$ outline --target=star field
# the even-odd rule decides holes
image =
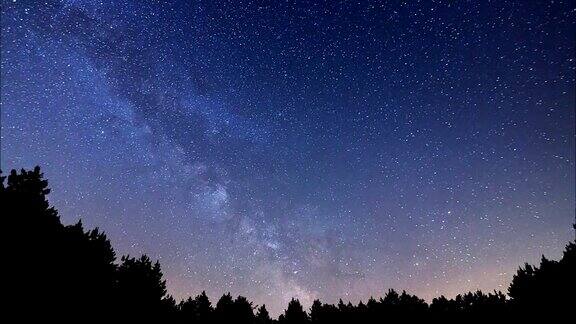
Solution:
[[[296,296],[307,308],[315,297],[328,302],[381,296],[389,288],[403,289],[428,299],[441,294],[450,296],[470,290],[505,290],[519,264],[536,261],[543,254],[556,259],[571,236],[575,210],[575,164],[576,7],[573,1],[436,1],[330,2],[322,3],[218,1],[36,1],[1,0],[1,169],[41,166],[53,189],[50,199],[67,224],[81,218],[87,228],[98,227],[106,232],[119,254],[147,254],[161,262],[170,293],[180,299],[206,290],[213,301],[225,292],[244,295],[257,304],[265,303],[275,316]]]

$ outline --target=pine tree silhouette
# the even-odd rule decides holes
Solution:
[[[234,303],[232,315],[234,318],[235,323],[244,324],[251,324],[255,322],[255,317],[253,311],[254,308],[252,302],[249,302],[244,296],[239,296],[235,299]]]
[[[96,229],[85,233],[81,222],[70,226],[62,226],[56,209],[50,206],[46,196],[51,192],[38,166],[32,172],[22,169],[19,174],[13,169],[8,177],[0,177],[0,195],[5,224],[12,248],[8,249],[7,254],[13,266],[9,268],[10,279],[7,286],[12,300],[20,302],[9,309],[20,314],[19,318],[23,320],[28,316],[33,316],[22,301],[29,299],[28,293],[34,291],[34,298],[42,302],[35,305],[35,313],[43,313],[46,319],[73,319],[82,314],[94,314],[94,318],[106,318],[113,310],[113,288],[116,268],[115,262],[115,254],[107,237]],[[67,305],[65,312],[61,305]]]
[[[298,299],[292,298],[287,307],[283,316],[282,322],[289,324],[295,324],[308,323],[308,314],[304,311],[302,306]]]
[[[216,305],[215,312],[215,318],[217,322],[226,323],[230,322],[234,320],[233,314],[234,308],[234,301],[230,293],[226,293],[219,300]]]
[[[256,323],[259,324],[268,324],[272,323],[272,320],[265,306],[265,304],[262,305],[262,306],[258,308],[256,316]]]
[[[15,316],[21,321],[30,321],[39,313],[44,321],[82,322],[86,320],[107,322],[113,319],[128,322],[154,321],[166,323],[254,323],[263,324],[274,323],[264,304],[254,314],[254,304],[242,296],[233,299],[230,293],[223,295],[214,308],[205,292],[177,303],[168,293],[159,262],[154,262],[146,255],[138,257],[122,256],[119,263],[115,252],[105,234],[97,229],[86,231],[80,221],[72,225],[63,225],[55,208],[49,205],[47,198],[50,190],[38,166],[32,171],[22,170],[18,172],[14,170],[5,178],[0,171],[0,203],[9,244],[6,248],[6,260],[10,260],[6,285],[8,313]],[[371,298],[355,305],[340,299],[337,305],[324,304],[318,299],[312,303],[309,316],[297,299],[292,299],[277,323],[364,323],[437,321],[466,322],[490,321],[496,318],[503,320],[517,320],[528,317],[532,319],[544,314],[551,319],[562,316],[568,317],[575,302],[576,280],[576,243],[570,241],[559,261],[550,260],[543,256],[538,267],[527,264],[517,270],[508,289],[509,300],[502,292],[485,293],[478,291],[458,295],[451,299],[441,296],[433,299],[430,306],[423,300],[404,291],[400,294],[391,289],[380,299]],[[34,303],[30,302],[30,291],[34,292]]]
[[[190,297],[186,300],[181,302],[179,305],[180,314],[179,318],[188,320],[195,323],[208,323],[213,321],[214,310],[205,291],[198,295],[193,299]]]
[[[153,263],[145,254],[138,259],[128,256],[121,257],[122,262],[118,268],[117,273],[117,281],[116,294],[124,306],[123,312],[131,317],[148,318],[153,318],[161,314],[162,308],[162,300],[166,297],[166,283],[162,278],[162,274],[159,262]]]

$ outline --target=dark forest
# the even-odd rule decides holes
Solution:
[[[296,299],[292,299],[278,319],[272,319],[265,305],[256,305],[243,296],[222,295],[215,303],[204,293],[178,301],[168,294],[160,263],[152,261],[147,255],[118,257],[106,235],[98,229],[86,230],[80,221],[72,225],[62,224],[57,211],[48,201],[49,187],[38,166],[34,170],[12,170],[10,174],[1,178],[0,196],[5,223],[3,227],[9,244],[7,248],[10,273],[8,281],[9,312],[21,319],[37,318],[69,320],[78,322],[123,319],[131,322],[152,320],[170,323],[333,323],[337,322],[378,323],[400,320],[414,321],[418,320],[469,321],[536,316],[559,316],[568,315],[575,302],[574,296],[576,284],[576,245],[572,242],[568,243],[561,259],[555,262],[543,256],[539,265],[525,264],[517,269],[507,292],[494,291],[486,293],[481,291],[464,293],[450,299],[440,295],[429,303],[404,291],[388,290],[383,296],[371,298],[356,305],[342,300],[336,305],[323,303],[316,299],[308,310]]]

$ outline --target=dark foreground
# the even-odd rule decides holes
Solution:
[[[205,293],[178,302],[168,294],[159,263],[153,262],[145,255],[140,257],[122,256],[118,261],[115,252],[105,234],[96,229],[86,231],[80,222],[74,225],[62,225],[57,210],[50,206],[46,197],[51,192],[38,167],[31,171],[23,170],[19,173],[13,169],[8,177],[3,177],[0,186],[1,209],[4,221],[3,232],[7,240],[4,266],[9,269],[4,291],[8,301],[4,313],[19,322],[35,319],[46,321],[58,320],[69,322],[112,322],[125,321],[131,323],[139,321],[172,323],[375,323],[424,321],[466,322],[493,321],[500,322],[505,319],[536,318],[561,319],[566,322],[571,316],[571,310],[576,304],[576,244],[569,242],[560,261],[553,261],[543,257],[538,267],[527,264],[519,268],[508,289],[507,295],[497,291],[489,293],[471,292],[448,299],[443,296],[437,297],[429,304],[416,296],[391,290],[381,298],[373,298],[355,305],[341,301],[337,305],[325,304],[316,299],[308,311],[304,310],[299,301],[293,299],[278,320],[271,319],[264,305],[258,307],[242,296],[235,298],[225,293],[214,306]]]

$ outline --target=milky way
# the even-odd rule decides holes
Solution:
[[[232,1],[36,1],[2,0],[1,77],[1,162],[3,170],[41,165],[53,189],[50,198],[66,224],[81,219],[87,228],[98,227],[105,231],[120,254],[146,254],[161,261],[170,293],[179,299],[206,290],[214,303],[222,293],[242,294],[257,304],[265,303],[276,316],[293,296],[308,306],[315,297],[331,303],[340,298],[354,302],[383,294],[389,288],[403,289],[427,299],[476,289],[504,291],[518,265],[537,261],[541,254],[557,258],[571,236],[575,210],[575,5],[573,1],[420,1],[369,3],[263,3]]]

